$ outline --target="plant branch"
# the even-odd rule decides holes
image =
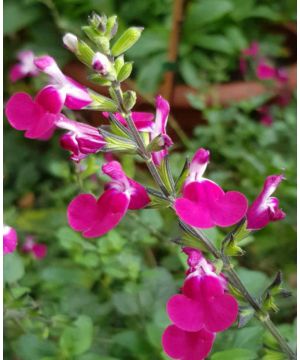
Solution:
[[[221,259],[224,265],[223,268],[227,275],[230,284],[237,288],[247,302],[251,305],[255,312],[257,317],[264,326],[273,336],[277,341],[282,351],[287,355],[290,360],[295,360],[296,356],[292,349],[289,346],[287,342],[278,331],[271,319],[268,312],[262,308],[262,307],[252,295],[248,291],[240,279],[233,267],[228,256],[227,256],[217,249],[214,244],[210,241],[202,231],[187,224],[180,220],[180,224],[186,232],[190,233],[199,240],[216,259]],[[174,211],[173,205],[174,199],[165,186],[163,181],[152,159],[151,153],[148,152],[143,140],[138,131],[131,116],[131,113],[125,109],[122,98],[122,91],[118,82],[114,82],[113,87],[119,101],[120,110],[124,112],[128,126],[137,145],[139,152],[145,161],[148,168],[155,181],[160,188],[162,192],[168,199]]]

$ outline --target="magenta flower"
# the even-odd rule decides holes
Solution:
[[[164,350],[171,358],[183,360],[204,359],[210,352],[214,341],[216,332],[224,331],[233,324],[237,317],[238,313],[238,304],[234,297],[227,292],[227,281],[223,274],[216,275],[214,266],[205,259],[200,251],[192,248],[184,248],[183,250],[188,256],[187,262],[189,266],[186,279],[182,290],[182,294],[172,296],[167,303],[167,312],[173,324],[167,327],[162,337],[162,343]]]
[[[165,147],[161,150],[152,153],[152,159],[156,165],[160,165],[161,161],[168,153],[167,148],[171,146],[173,143],[170,137],[167,135],[166,130],[167,122],[170,110],[169,102],[162,97],[160,95],[156,97],[156,112],[155,121],[153,125],[152,130],[150,133],[150,142],[160,134],[162,138],[162,143],[161,146]]]
[[[15,94],[8,100],[5,112],[10,125],[17,130],[25,131],[25,137],[33,139],[47,139],[52,135],[56,125],[55,125],[61,116],[60,112],[63,105],[63,100],[60,93],[52,86],[50,85],[41,90],[33,100],[29,94],[20,92]]]
[[[209,332],[203,328],[199,331],[195,332],[189,332],[185,331],[174,325],[169,325],[166,329],[163,334],[162,339],[162,344],[163,348],[167,355],[174,359],[185,360],[201,360],[205,359],[210,352],[212,348],[215,337],[215,334]]]
[[[3,254],[5,255],[14,252],[17,246],[18,240],[18,238],[17,233],[15,229],[7,225],[4,225],[3,230]]]
[[[286,215],[279,207],[279,200],[275,197],[271,197],[280,183],[284,179],[284,175],[272,175],[267,177],[264,184],[262,191],[250,207],[247,213],[247,225],[248,229],[253,230],[258,230],[266,226],[269,222],[276,221],[284,219]]]
[[[39,69],[48,75],[51,79],[52,84],[60,95],[63,103],[70,109],[77,110],[83,108],[93,102],[86,88],[68,76],[64,75],[53,58],[49,56],[41,56],[43,57],[36,58],[34,62],[38,69]]]
[[[102,166],[103,172],[112,178],[112,181],[107,184],[103,193],[98,200],[92,194],[82,194],[73,199],[69,205],[67,213],[69,224],[74,230],[82,232],[83,236],[87,238],[91,238],[98,237],[106,233],[116,226],[121,220],[129,209],[133,210],[142,208],[148,204],[150,200],[144,187],[133,180],[127,177],[122,168],[120,163],[116,161],[112,161]]]
[[[261,80],[276,80],[277,76],[277,72],[276,68],[270,65],[263,59],[261,59],[258,64],[256,71],[257,77]]]
[[[152,130],[154,116],[152,113],[144,112],[132,112],[131,115],[136,127],[139,131],[148,132]],[[127,123],[125,119],[122,115],[121,113],[114,113],[114,115],[119,122],[123,125],[127,127]],[[102,114],[105,118],[109,118],[109,113],[107,112],[103,112]]]
[[[34,257],[38,260],[42,260],[47,254],[47,245],[42,243],[36,243],[33,236],[27,236],[25,240],[25,242],[22,247],[22,251],[26,253],[32,253]]]
[[[221,187],[212,181],[202,177],[209,160],[209,152],[202,148],[197,151],[192,160],[187,179],[183,187],[183,197],[175,199],[175,210],[178,216],[184,221],[190,225],[201,228],[210,228],[214,226],[227,227],[235,224],[246,215],[248,203],[246,198],[242,193],[235,191],[224,192]]]
[[[77,122],[64,118],[58,124],[66,129],[71,130],[63,135],[60,139],[60,144],[64,149],[69,150],[72,154],[71,159],[78,162],[84,158],[89,154],[96,153],[102,149],[105,144],[105,140],[96,128],[87,124]]]
[[[19,61],[19,63],[18,63],[13,66],[12,67],[9,72],[9,77],[12,82],[15,82],[23,78],[28,77],[33,77],[38,75],[39,71],[37,67],[35,66],[34,62],[35,56],[33,52],[28,50],[26,50],[18,53],[17,57]]]

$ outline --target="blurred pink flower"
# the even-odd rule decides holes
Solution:
[[[7,225],[4,225],[3,228],[3,254],[5,255],[14,252],[17,246],[18,240],[18,238],[17,233],[15,229]]]
[[[39,71],[37,67],[35,66],[34,62],[35,56],[33,52],[29,50],[25,50],[18,53],[17,56],[19,63],[13,65],[9,72],[9,77],[12,82],[15,82],[23,78],[28,77],[33,77],[38,75]]]
[[[39,260],[42,260],[47,254],[47,245],[42,243],[36,243],[33,236],[27,236],[25,239],[25,241],[22,247],[22,251],[26,253],[32,253],[35,258]]]

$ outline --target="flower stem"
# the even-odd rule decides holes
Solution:
[[[224,266],[223,268],[226,273],[229,281],[235,288],[237,288],[244,298],[251,306],[254,310],[257,318],[263,325],[273,336],[277,341],[282,351],[287,355],[289,360],[295,360],[296,356],[292,349],[289,346],[287,342],[279,332],[270,318],[269,314],[248,291],[240,279],[233,267],[228,256],[225,255],[215,247],[215,246],[206,236],[202,231],[183,222],[184,221],[179,220],[180,224],[186,232],[190,233],[199,240],[216,259],[222,259]],[[112,85],[118,99],[120,110],[124,113],[128,126],[137,145],[139,152],[144,160],[152,176],[164,195],[169,199],[171,207],[173,204],[173,194],[170,194],[165,185],[152,159],[151,153],[148,152],[143,140],[138,131],[131,116],[130,111],[126,111],[123,104],[122,95],[122,91],[120,87],[120,83],[116,82]]]

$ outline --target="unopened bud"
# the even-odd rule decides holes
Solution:
[[[78,47],[78,37],[71,33],[66,33],[63,37],[63,42],[64,44],[70,51],[75,52],[77,51]]]
[[[131,27],[125,31],[115,43],[112,48],[111,52],[113,56],[117,56],[123,53],[133,46],[138,40],[140,37],[143,30],[143,28],[141,27]]]
[[[106,30],[107,17],[104,15],[101,16],[96,13],[92,13],[92,15],[88,17],[89,23],[93,28],[102,31],[100,32],[105,32]]]
[[[118,25],[117,16],[116,17],[115,15],[108,18],[106,27],[105,36],[106,36],[110,39],[114,37],[116,34],[118,29]]]
[[[107,75],[111,68],[111,64],[107,56],[99,52],[96,52],[94,56],[92,61],[92,65],[93,69],[100,73],[102,75]]]
[[[134,106],[136,102],[136,92],[129,90],[123,94],[123,102],[124,106],[127,111],[131,110]]]

